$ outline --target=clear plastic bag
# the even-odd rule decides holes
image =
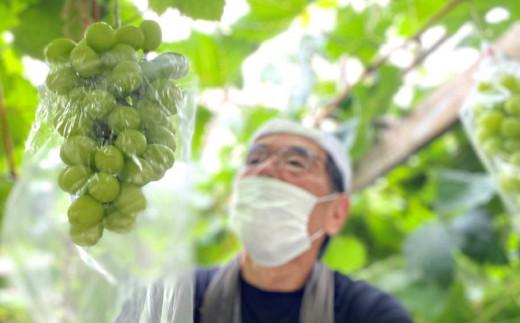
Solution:
[[[509,212],[515,215],[520,214],[520,63],[501,54],[490,52],[484,59],[475,75],[475,83],[460,112],[460,117],[466,131],[477,153],[490,174],[505,205]]]
[[[188,63],[183,55],[166,52],[149,61],[123,45],[118,52],[105,51],[92,67],[92,58],[80,64],[72,59],[53,62],[45,85],[40,91],[40,103],[27,146],[22,174],[9,197],[3,223],[2,241],[4,249],[15,265],[13,281],[27,301],[34,322],[50,323],[57,322],[91,323],[118,322],[161,322],[190,323],[193,315],[192,252],[192,237],[193,213],[190,204],[189,159],[195,114],[194,93],[197,83],[191,78],[179,79],[187,73]]]

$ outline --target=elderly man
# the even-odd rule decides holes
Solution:
[[[306,128],[294,122],[283,120],[274,120],[264,125],[254,136],[244,164],[235,182],[230,215],[230,225],[244,245],[244,251],[225,267],[196,270],[196,281],[194,323],[283,323],[405,323],[412,322],[409,316],[395,299],[375,288],[328,269],[318,261],[322,247],[331,236],[339,232],[347,217],[349,208],[350,165],[346,155],[336,139],[318,130]]]

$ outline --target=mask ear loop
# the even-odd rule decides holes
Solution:
[[[316,204],[328,201],[331,201],[337,198],[340,194],[341,193],[333,193],[328,195],[322,196],[316,199]],[[325,233],[323,229],[318,229],[318,230],[309,236],[310,241],[312,242],[324,235],[324,233]]]
[[[331,194],[319,197],[316,200],[316,204],[324,202],[331,201],[337,198],[340,194],[338,193],[331,193]]]
[[[313,242],[317,239],[324,235],[324,231],[323,229],[319,229],[311,235],[310,236],[309,238],[311,242]]]

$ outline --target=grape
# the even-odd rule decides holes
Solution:
[[[68,105],[64,111],[60,113],[55,113],[53,122],[54,126],[58,133],[65,138],[69,138],[71,136],[81,135],[85,136],[90,134],[92,131],[93,124],[92,120],[85,115],[80,113],[79,107],[72,105]]]
[[[499,177],[499,184],[500,188],[506,192],[511,192],[520,189],[520,179],[514,175],[509,173],[501,173]]]
[[[520,151],[516,151],[515,153],[511,154],[510,159],[510,163],[518,167],[520,167]]]
[[[500,130],[502,135],[507,138],[520,137],[520,118],[508,117],[506,118],[505,118],[501,125]]]
[[[127,26],[122,26],[117,29],[115,34],[117,42],[120,43],[126,44],[132,47],[136,50],[140,49],[143,45],[144,41],[144,35],[141,29],[137,27],[130,25],[125,25]]]
[[[159,25],[155,21],[149,20],[144,20],[139,27],[142,31],[144,36],[143,50],[148,51],[152,51],[156,49],[160,45],[162,36],[161,30]]]
[[[114,31],[111,26],[104,22],[96,22],[91,25],[86,29],[85,38],[88,46],[98,52],[103,52],[109,50],[113,46],[115,42]]]
[[[513,95],[507,100],[504,106],[504,109],[511,114],[516,115],[520,115],[520,95]]]
[[[64,67],[50,73],[48,75],[45,83],[48,89],[62,95],[66,95],[72,89],[77,86],[78,79],[75,72],[72,68],[68,67]]]
[[[126,129],[121,132],[118,136],[116,140],[115,144],[126,156],[141,155],[145,151],[147,144],[146,138],[144,134],[137,130],[131,129]]]
[[[93,49],[84,44],[79,43],[71,52],[70,55],[71,63],[74,68],[78,73],[80,75],[84,77],[89,77],[97,75],[101,72],[101,61],[97,53]]]
[[[44,51],[44,55],[47,62],[52,63],[64,63],[68,62],[69,56],[71,52],[76,45],[74,41],[67,39],[59,38],[52,41],[45,47]]]
[[[177,110],[177,105],[182,99],[182,93],[171,80],[165,79],[160,79],[153,81],[151,85],[154,90],[151,90],[149,95],[150,99],[155,100],[159,103],[162,108],[170,114],[175,114]]]
[[[505,74],[500,77],[499,82],[502,85],[509,90],[513,92],[519,91],[520,89],[520,84],[518,80],[514,75],[510,74]]]
[[[171,131],[166,128],[161,126],[150,128],[146,130],[146,137],[149,144],[159,144],[164,145],[175,151],[176,147],[176,142],[175,135]]]
[[[88,186],[88,191],[91,196],[100,202],[105,203],[113,201],[117,197],[119,193],[120,187],[119,181],[112,175],[106,173],[97,173],[91,177]]]
[[[520,151],[520,138],[516,139],[507,139],[503,141],[503,145],[505,150],[510,153],[514,153],[515,152]]]
[[[152,128],[158,125],[163,125],[168,123],[168,116],[162,111],[161,107],[152,101],[144,99],[146,100],[140,100],[137,105],[137,110],[139,114],[141,122],[141,126],[145,128]]]
[[[502,122],[504,118],[502,114],[500,112],[494,111],[483,112],[482,115],[477,119],[478,126],[488,130],[490,133],[494,133],[498,131],[500,129]]]
[[[135,224],[136,220],[136,215],[127,215],[122,213],[117,210],[113,210],[105,216],[104,221],[104,228],[119,233],[124,233],[128,232],[132,229]]]
[[[109,113],[113,110],[116,105],[116,101],[115,97],[108,92],[104,90],[100,89],[95,89],[87,94],[85,100],[83,100],[84,104],[84,108],[87,114],[93,118],[97,119],[101,118]]]
[[[96,144],[91,138],[83,136],[72,136],[65,140],[61,148],[60,152],[60,156],[63,162],[68,165],[80,165],[89,166],[93,164],[93,159],[96,148]]]
[[[115,66],[113,71],[111,75],[112,87],[114,89],[114,93],[118,94],[122,94],[129,93],[137,89],[141,85],[142,81],[142,71],[140,66],[138,63],[129,61],[122,61]]]
[[[101,57],[102,63],[109,68],[112,68],[122,61],[132,61],[137,62],[138,56],[134,48],[126,44],[116,44],[112,49],[104,53]]]
[[[485,92],[489,91],[494,88],[493,87],[491,83],[487,82],[479,82],[477,86],[477,90],[480,92]]]
[[[139,127],[141,121],[138,112],[133,108],[126,106],[118,105],[107,118],[108,124],[114,132],[118,133],[126,129],[135,129]]]
[[[476,130],[476,137],[478,141],[482,143],[483,142],[487,139],[494,137],[495,133],[488,128],[482,127],[481,127]]]
[[[188,61],[183,55],[175,53],[163,53],[148,61],[144,54],[158,48],[161,42],[161,31],[156,21],[144,20],[139,27],[128,25],[115,29],[103,22],[97,22],[87,27],[83,38],[78,43],[65,39],[57,39],[48,44],[44,54],[51,69],[45,81],[44,96],[45,117],[64,139],[60,152],[60,157],[66,166],[60,173],[57,181],[60,188],[75,197],[67,212],[72,242],[81,246],[92,246],[101,239],[104,228],[121,233],[130,231],[135,224],[137,214],[146,208],[146,198],[140,187],[152,181],[160,179],[175,163],[176,131],[172,116],[184,101],[183,93],[173,81],[187,74],[189,66]]]
[[[164,174],[167,170],[173,166],[175,159],[174,151],[168,147],[164,145],[156,144],[151,144],[147,146],[142,158],[149,163],[153,169],[155,174],[152,180],[159,180]]]
[[[58,182],[61,189],[72,194],[78,193],[84,186],[87,182],[91,174],[90,169],[84,166],[79,165],[75,166],[70,166],[65,168],[61,173]]]
[[[491,138],[483,141],[482,146],[482,151],[487,155],[494,155],[500,152],[502,147],[502,142],[500,139],[496,138]]]
[[[80,226],[71,225],[70,229],[70,233],[72,241],[76,244],[82,246],[91,246],[97,243],[101,239],[103,232],[103,225],[104,224],[100,223],[90,227],[84,228]]]
[[[122,152],[116,147],[112,145],[107,145],[97,150],[95,154],[95,166],[99,171],[111,174],[116,174],[123,168],[124,164],[124,158]]]
[[[131,184],[122,184],[119,196],[115,200],[113,204],[122,214],[129,215],[136,214],[141,211],[145,209],[147,204],[146,199],[143,193],[139,187]]]
[[[77,228],[84,229],[93,226],[97,224],[101,221],[103,217],[104,209],[102,205],[89,195],[84,195],[73,201],[68,210],[68,218],[70,223]]]
[[[163,79],[177,79],[182,77],[186,75],[189,69],[189,62],[185,56],[177,53],[163,53],[159,55],[151,61],[144,61],[142,64],[143,73],[148,80],[151,81],[162,78]]]
[[[142,186],[148,183],[154,179],[157,175],[154,171],[154,169],[148,161],[141,158],[132,158],[127,160],[121,173],[121,180],[124,182],[137,185]]]

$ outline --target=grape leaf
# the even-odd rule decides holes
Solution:
[[[43,48],[52,40],[59,37],[64,37],[62,32],[64,24],[61,14],[64,0],[50,0],[48,1],[42,1],[30,7],[19,16],[20,24],[12,30],[15,37],[14,46],[21,52],[36,58],[43,59]]]
[[[295,17],[302,12],[308,2],[307,0],[287,0],[283,1],[273,0],[249,0],[250,8],[250,12],[245,16],[238,20],[233,26],[232,33],[235,37],[255,42],[265,40],[277,34],[286,29]]]
[[[19,22],[18,15],[27,7],[28,1],[13,0],[9,0],[5,2],[4,1],[0,2],[0,33],[13,27]]]
[[[169,7],[176,8],[185,15],[194,19],[215,20],[220,20],[224,9],[225,0],[201,0],[197,1],[187,0],[150,0],[149,4],[151,8],[159,14],[164,13]]]
[[[255,48],[253,44],[248,44],[228,36],[224,36],[219,34],[209,35],[197,32],[193,32],[189,39],[179,43],[163,45],[160,49],[161,51],[170,50],[178,52],[185,55],[189,58],[192,69],[199,77],[203,86],[220,86],[232,83],[239,85],[241,82],[241,63]]]
[[[467,210],[483,205],[491,200],[495,193],[495,188],[491,178],[486,173],[472,173],[464,171],[450,170],[441,170],[433,174],[433,179],[436,183],[438,188],[437,197],[437,201],[435,204],[435,210],[440,213],[449,213]]]
[[[342,55],[346,54],[360,58],[365,63],[372,59],[378,48],[378,44],[384,40],[386,30],[391,24],[392,18],[386,14],[384,8],[375,5],[372,10],[366,10],[360,13],[349,7],[344,8],[339,11],[337,19],[338,24],[334,31],[329,34],[326,45],[326,52],[333,58],[337,58]]]
[[[351,273],[364,267],[366,263],[367,255],[366,249],[362,242],[351,236],[337,236],[332,238],[323,257],[323,261],[332,269],[347,274]]]

